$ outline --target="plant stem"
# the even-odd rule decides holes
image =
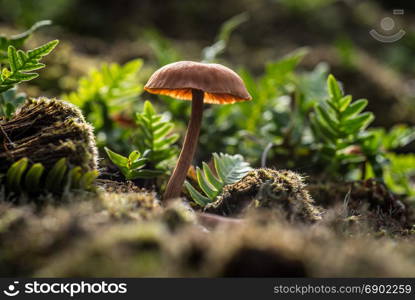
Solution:
[[[203,91],[192,89],[192,109],[187,131],[180,155],[177,163],[167,185],[163,198],[164,201],[170,199],[179,197],[189,168],[193,159],[196,149],[203,116],[203,101],[204,95]]]

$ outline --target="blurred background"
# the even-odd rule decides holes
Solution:
[[[40,72],[39,78],[22,87],[29,96],[42,95],[65,98],[78,89],[81,77],[102,66],[104,62],[123,64],[135,59],[140,59],[140,69],[135,78],[140,90],[130,102],[134,112],[140,110],[145,99],[153,100],[160,112],[166,112],[176,123],[177,132],[184,133],[189,107],[188,103],[150,95],[142,91],[142,86],[154,70],[163,65],[178,60],[191,60],[222,63],[236,70],[244,79],[254,99],[252,103],[229,107],[211,107],[206,110],[197,162],[208,159],[213,152],[242,153],[253,165],[260,165],[266,145],[284,145],[270,150],[268,156],[271,166],[275,160],[282,166],[312,173],[316,165],[310,165],[308,151],[313,142],[308,129],[301,121],[315,103],[327,96],[326,81],[328,73],[334,74],[347,94],[353,95],[354,99],[365,98],[369,100],[368,110],[376,116],[372,126],[388,130],[397,124],[412,126],[415,122],[415,17],[415,4],[410,1],[332,0],[215,0],[211,1],[173,0],[107,1],[99,0],[0,0],[0,33],[11,35],[24,31],[38,21],[47,19],[53,21],[53,25],[39,29],[27,43],[29,48],[55,38],[61,41],[55,52],[46,59],[48,67]],[[95,125],[100,146],[107,145],[124,153],[132,149],[123,137],[127,129],[116,130],[129,122],[129,116],[118,107],[112,118],[119,123],[115,129],[105,130],[93,115],[86,112],[89,121]],[[298,114],[292,115],[293,104],[289,101],[299,95],[303,100]],[[414,147],[407,142],[395,152],[410,153]],[[291,124],[294,117],[299,122]]]
[[[206,1],[178,0],[103,1],[93,0],[0,0],[0,22],[2,27],[8,27],[18,32],[31,26],[39,20],[49,19],[53,21],[53,26],[42,30],[40,34],[50,35],[63,41],[60,52],[76,50],[81,62],[80,73],[89,70],[82,59],[91,57],[98,61],[115,61],[121,63],[140,56],[150,65],[163,64],[176,59],[200,60],[203,49],[214,43],[223,23],[235,16],[240,15],[220,59],[232,67],[244,66],[257,75],[261,73],[266,63],[303,46],[309,46],[311,51],[302,62],[304,68],[311,68],[321,61],[328,62],[334,74],[341,79],[354,97],[368,97],[373,107],[377,103],[388,106],[415,92],[414,74],[415,70],[415,21],[414,14],[415,4],[410,1],[324,0],[309,1],[305,0],[248,0]],[[402,29],[406,32],[404,37],[393,43],[382,43],[371,37],[368,32],[373,29],[386,36],[390,36]],[[56,87],[65,90],[71,90],[71,83],[63,78]],[[388,17],[394,21],[393,28],[383,29],[382,20]],[[377,122],[388,122],[388,117],[379,116]],[[403,14],[393,15],[396,9],[402,10]],[[398,116],[404,120],[410,120],[411,116]]]

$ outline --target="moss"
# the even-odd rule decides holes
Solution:
[[[195,213],[188,203],[186,203],[180,200],[176,200],[170,202],[164,210],[162,216],[162,221],[167,224],[170,230],[174,232],[186,225],[192,224],[196,224],[196,217]]]
[[[163,212],[159,201],[156,197],[155,193],[143,190],[135,193],[106,193],[108,192],[99,193],[99,198],[107,214],[111,217],[116,219],[131,220],[147,220],[159,215]]]
[[[74,198],[72,203],[39,207],[32,205],[14,205],[0,202],[0,275],[5,276],[166,276],[216,277],[221,276],[309,276],[313,277],[354,276],[415,276],[414,237],[409,233],[404,237],[391,235],[380,231],[374,232],[360,225],[363,217],[354,216],[344,217],[342,211],[336,212],[330,207],[323,220],[310,226],[301,222],[295,223],[272,217],[267,223],[258,222],[259,217],[251,213],[239,226],[219,226],[209,231],[202,228],[199,224],[189,222],[172,230],[169,220],[164,218],[164,208],[157,206],[157,199],[149,191],[136,194],[99,194],[87,201]],[[264,214],[261,209],[255,214]],[[352,224],[359,225],[356,231]],[[332,218],[331,222],[325,218]]]
[[[309,191],[318,204],[328,208],[341,206],[341,215],[346,222],[348,218],[353,218],[355,222],[369,227],[374,231],[385,230],[390,233],[403,232],[409,228],[413,220],[413,215],[408,204],[390,191],[388,189],[385,184],[372,179],[362,181],[357,181],[345,183],[313,184],[309,185]],[[338,221],[340,216],[334,217]]]
[[[85,171],[93,170],[97,169],[97,160],[98,156],[92,126],[86,123],[79,109],[73,105],[69,103],[55,99],[50,99],[42,97],[37,99],[29,99],[21,106],[10,120],[1,120],[0,123],[4,131],[0,141],[3,148],[0,153],[0,171],[5,172],[12,162],[16,161],[23,157],[28,157],[34,163],[42,163],[46,168],[50,168],[56,161],[65,156],[71,164],[75,166],[80,166]]]
[[[262,168],[251,171],[242,179],[237,183],[226,186],[216,202],[207,206],[206,211],[223,215],[233,216],[239,215],[249,209],[271,209],[281,214],[285,214],[288,219],[295,219],[310,222],[320,221],[322,212],[314,203],[305,186],[302,176],[294,172],[285,170],[275,170]]]
[[[164,258],[163,243],[166,234],[165,229],[161,224],[155,223],[146,223],[139,226],[132,224],[115,226],[106,231],[104,236],[94,235],[91,239],[85,240],[78,244],[76,251],[68,250],[54,260],[48,266],[36,273],[36,276],[46,277],[65,276],[102,276],[122,277],[139,276],[160,276],[167,275]]]

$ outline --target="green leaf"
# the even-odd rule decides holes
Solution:
[[[335,134],[337,129],[339,125],[339,123],[335,118],[335,116],[331,116],[329,111],[326,109],[320,104],[318,104],[315,109],[317,116],[319,119],[324,120],[324,121],[330,128],[333,132]]]
[[[215,167],[220,178],[221,178],[225,185],[234,183],[238,181],[244,177],[251,169],[248,163],[244,161],[242,155],[231,155],[225,154],[219,153],[221,154],[213,153]]]
[[[203,171],[206,178],[211,185],[217,190],[222,190],[224,184],[217,179],[213,174],[209,166],[204,162],[202,163],[203,167]]]
[[[148,161],[150,165],[155,166],[156,169],[164,169],[166,172],[166,166],[177,153],[177,149],[173,144],[178,140],[179,135],[173,133],[174,128],[174,124],[166,119],[163,115],[157,113],[152,105],[150,101],[145,101],[142,113],[136,113],[136,122],[139,129],[135,135],[135,139],[140,152],[150,150],[148,157]]]
[[[352,96],[348,95],[340,99],[339,104],[339,110],[340,112],[344,112],[348,106],[349,106],[352,101]]]
[[[40,163],[36,163],[31,166],[25,177],[25,186],[29,193],[34,193],[38,192],[41,188],[40,183],[40,181],[45,169],[43,165]]]
[[[148,159],[146,158],[142,158],[137,160],[132,163],[131,164],[129,169],[136,169],[144,167],[145,165],[148,161]]]
[[[192,198],[197,204],[202,205],[215,201],[216,197],[220,194],[225,185],[235,183],[244,177],[252,169],[247,162],[244,161],[242,155],[235,155],[221,154],[214,153],[213,158],[216,171],[220,178],[215,177],[207,164],[203,162],[203,171],[199,168],[196,169],[197,180],[200,188],[206,196],[203,195],[193,188],[190,183],[186,182],[185,185]]]
[[[68,168],[67,165],[66,158],[61,158],[56,162],[52,168],[48,173],[45,182],[45,189],[49,191],[56,192],[57,192],[62,188],[63,184],[64,177]]]
[[[339,100],[342,98],[343,94],[343,93],[337,81],[334,76],[330,74],[328,78],[328,83],[327,81],[328,86],[328,90],[330,97],[334,99]]]
[[[358,114],[367,106],[368,102],[366,99],[361,99],[354,102],[344,110],[343,114],[343,118],[350,118]]]
[[[129,160],[128,162],[128,158],[114,152],[109,149],[109,148],[106,147],[104,148],[108,156],[112,162],[116,165],[120,167],[124,167],[128,166]]]
[[[140,158],[141,155],[139,151],[135,150],[136,151],[132,151],[129,156],[128,159],[131,162],[133,162]]]
[[[99,174],[98,171],[94,170],[93,171],[89,171],[83,174],[80,180],[80,185],[81,189],[88,190],[94,190],[94,183]]]
[[[16,38],[14,45],[11,40],[7,48],[7,57],[6,64],[7,62],[11,69],[3,68],[0,78],[0,93],[3,93],[13,88],[17,84],[21,82],[29,81],[39,76],[37,73],[32,72],[40,69],[46,66],[39,61],[54,49],[58,43],[57,39],[32,50],[30,50],[26,53],[21,50],[17,50],[15,46],[20,45],[19,41],[23,41],[30,33],[29,31],[21,36]],[[17,108],[18,104],[10,102],[8,103],[0,103],[0,117],[8,117]],[[32,31],[38,27],[33,26]],[[43,24],[39,24],[36,26],[43,26]],[[2,40],[2,44],[7,43]]]
[[[138,170],[134,170],[130,171],[130,180],[139,178],[148,179],[157,177],[163,174],[165,172],[161,170],[160,170],[140,169]]]
[[[203,175],[199,167],[198,169],[197,167],[196,171],[198,183],[201,188],[206,195],[207,195],[209,199],[213,199],[217,196],[218,192],[218,190],[212,186],[209,182]]]
[[[59,41],[60,40],[53,40],[41,46],[27,52],[27,57],[28,55],[29,60],[33,61],[34,60],[38,60],[47,55],[58,45]]]
[[[204,196],[197,191],[191,184],[186,181],[185,182],[184,184],[190,195],[195,202],[199,205],[203,207],[210,203],[211,201],[210,199]]]
[[[13,46],[9,46],[8,49],[8,55],[9,63],[11,71],[11,73],[17,72],[19,70],[19,66],[17,54],[16,50]]]
[[[370,112],[366,112],[360,115],[349,119],[343,123],[343,128],[348,132],[353,133],[357,131],[362,130],[368,126],[374,119],[374,114]]]
[[[68,172],[69,183],[70,182],[71,189],[80,189],[81,187],[81,179],[83,175],[82,172],[82,168],[78,166],[73,168]]]
[[[22,158],[16,162],[11,165],[7,172],[7,184],[8,188],[12,190],[12,191],[19,192],[21,188],[21,185],[22,177],[28,165],[28,159],[26,158]]]
[[[46,26],[50,25],[53,23],[49,20],[42,20],[37,22],[31,27],[31,28],[24,32],[13,36],[10,39],[10,44],[16,47],[20,47],[22,46],[24,41],[35,31],[40,28]],[[1,50],[1,46],[0,48]]]

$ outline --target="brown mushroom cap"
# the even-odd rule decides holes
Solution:
[[[181,62],[172,63],[165,66],[156,71],[151,77],[143,89],[151,93],[166,95],[174,98],[186,100],[192,100],[192,88],[204,91],[204,102],[214,104],[229,104],[241,101],[247,101],[252,99],[245,86],[241,78],[232,70],[220,64],[212,64],[187,61],[179,61]]]

